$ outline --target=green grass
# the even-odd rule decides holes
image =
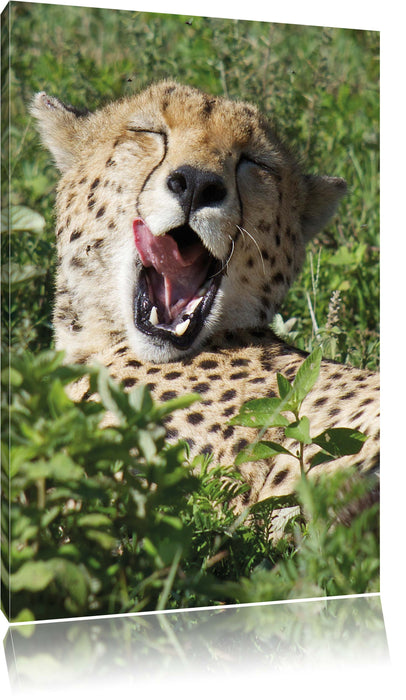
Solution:
[[[155,80],[171,77],[211,92],[255,102],[276,125],[278,133],[293,147],[310,171],[345,177],[350,190],[331,223],[309,246],[305,267],[289,294],[276,321],[279,332],[300,347],[310,351],[321,337],[325,356],[374,370],[379,362],[379,35],[375,32],[281,25],[240,21],[189,17],[19,3],[11,3],[2,25],[2,349],[6,357],[11,347],[19,375],[4,375],[5,403],[18,413],[25,405],[33,416],[30,428],[13,427],[12,448],[37,444],[39,434],[45,451],[26,455],[23,469],[7,504],[21,526],[10,536],[14,543],[12,573],[16,573],[25,561],[40,565],[37,591],[26,589],[17,578],[12,616],[47,616],[49,598],[59,615],[133,610],[260,600],[298,595],[361,592],[378,588],[376,514],[373,508],[350,528],[331,531],[331,511],[327,508],[339,485],[323,483],[312,501],[315,523],[295,531],[295,538],[272,547],[267,538],[267,516],[259,509],[251,522],[236,522],[226,503],[231,492],[220,490],[222,470],[202,471],[197,483],[185,471],[175,495],[166,491],[160,507],[168,515],[172,536],[156,535],[156,524],[145,515],[152,537],[137,538],[123,528],[122,514],[139,491],[116,490],[114,475],[118,464],[100,464],[100,456],[91,457],[93,417],[86,406],[70,407],[66,426],[57,421],[61,377],[57,362],[44,373],[39,386],[26,385],[36,363],[54,362],[41,353],[52,347],[51,319],[55,264],[53,207],[57,174],[34,129],[27,107],[34,92],[44,90],[75,106],[94,109],[112,99],[135,92]],[[55,459],[62,442],[79,425],[90,434],[77,455],[66,452],[78,469],[91,459],[96,479],[104,479],[105,499],[91,491],[87,512],[64,512],[68,489],[90,489],[79,470],[73,484]],[[86,564],[87,550],[79,536],[86,524],[83,515],[108,517],[95,519],[94,562]],[[61,549],[60,528],[67,529],[78,552]],[[122,556],[120,567],[105,545],[112,536]],[[47,475],[32,481],[40,459]],[[7,480],[9,452],[6,444],[4,468]],[[65,575],[72,585],[59,586]],[[171,497],[183,505],[174,509]],[[245,488],[238,481],[228,488]]]

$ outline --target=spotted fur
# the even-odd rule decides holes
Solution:
[[[80,112],[41,92],[34,100],[32,110],[38,120],[40,133],[62,174],[57,194],[57,226],[58,270],[54,318],[56,345],[66,351],[66,361],[82,363],[102,362],[127,389],[139,383],[146,384],[159,402],[193,390],[201,395],[201,402],[166,419],[169,439],[183,438],[190,444],[191,454],[212,453],[216,462],[231,464],[236,454],[254,438],[253,431],[228,424],[245,400],[277,394],[276,372],[292,379],[306,355],[277,340],[267,327],[303,263],[306,241],[326,224],[347,189],[343,179],[305,174],[254,106],[217,97],[169,81],[156,84],[136,96],[113,103],[94,113]],[[185,235],[217,265],[206,286],[217,276],[207,307],[192,332],[179,330],[176,322],[136,321],[135,307],[139,301],[141,316],[156,291],[139,292],[144,269],[134,239],[134,224],[145,227],[152,242],[181,231],[180,255],[189,250]],[[346,457],[315,469],[314,474],[356,462],[361,471],[377,470],[379,448],[379,382],[376,374],[323,360],[319,380],[302,406],[315,433],[334,426],[352,427],[366,433],[369,437],[356,459]],[[267,461],[242,465],[241,470],[250,487],[239,507],[273,495],[291,493],[298,475],[297,461],[281,454]],[[74,398],[88,397],[88,386],[83,379],[73,390]],[[290,445],[279,430],[271,430],[269,438]],[[308,464],[313,452],[313,446],[308,446],[304,455]],[[195,290],[195,303],[207,297]]]

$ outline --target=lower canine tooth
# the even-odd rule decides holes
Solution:
[[[149,319],[150,323],[155,326],[158,324],[159,320],[158,316],[157,309],[154,305],[151,310],[150,316]]]
[[[175,328],[174,333],[178,336],[182,336],[186,331],[190,323],[190,319],[186,319],[186,320],[178,324]]]

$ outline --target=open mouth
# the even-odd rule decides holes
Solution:
[[[175,228],[160,236],[154,236],[142,219],[136,219],[133,223],[135,244],[141,259],[142,267],[134,301],[135,326],[143,333],[164,339],[180,349],[188,349],[193,343],[202,329],[212,306],[222,278],[222,264],[205,247],[196,233],[187,225]]]

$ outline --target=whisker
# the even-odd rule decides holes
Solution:
[[[266,274],[265,266],[262,253],[257,242],[252,234],[250,234],[247,230],[243,228],[238,225],[236,225],[238,229],[243,236],[244,238],[244,233],[246,233],[251,240],[252,240],[256,247],[260,256],[262,264],[264,275]]]
[[[222,273],[225,268],[229,266],[228,265],[234,253],[235,247],[235,243],[233,238],[229,235],[229,237],[231,241],[231,251],[220,270],[218,271],[213,275],[210,277],[213,278]]]

